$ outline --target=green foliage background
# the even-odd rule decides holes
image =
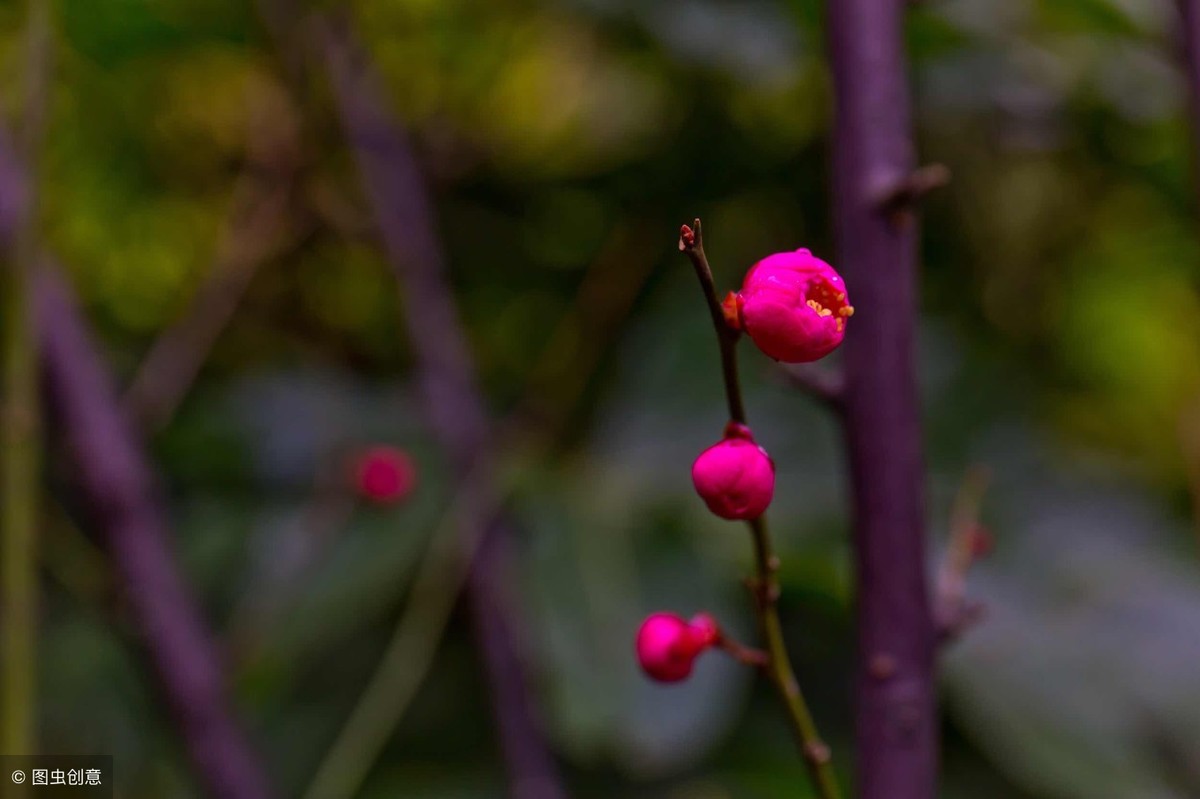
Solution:
[[[723,408],[711,331],[689,270],[674,247],[679,222],[702,216],[719,285],[731,287],[759,256],[804,245],[835,263],[828,208],[830,93],[818,2],[357,0],[348,5],[428,174],[456,289],[486,391],[498,418],[531,397],[561,420],[549,452],[517,472],[518,590],[541,706],[577,797],[795,797],[804,777],[771,696],[745,672],[712,657],[683,688],[652,687],[634,669],[630,638],[646,611],[711,609],[749,636],[754,625],[739,581],[751,555],[742,528],[710,518],[690,490],[689,461],[721,431]],[[983,462],[996,478],[983,510],[999,546],[971,579],[991,613],[945,660],[946,798],[1163,799],[1200,792],[1200,585],[1191,498],[1200,481],[1200,255],[1189,125],[1174,6],[1167,0],[930,0],[910,12],[909,39],[921,154],[952,167],[954,183],[926,203],[921,353],[932,540],[942,541],[950,499],[966,467]],[[264,262],[175,420],[154,439],[184,566],[230,656],[238,701],[285,794],[297,796],[349,711],[402,605],[415,562],[452,496],[441,458],[414,414],[410,350],[398,318],[398,301],[319,72],[299,91],[251,4],[234,0],[57,0],[54,11],[53,81],[38,177],[44,193],[39,229],[71,274],[123,380],[209,277],[242,173],[277,158],[296,166],[298,235]],[[47,751],[115,753],[123,797],[190,797],[198,792],[141,662],[101,557],[75,525],[62,458],[51,452],[40,658],[40,737]],[[842,458],[834,421],[778,380],[774,365],[754,352],[745,359],[751,420],[780,467],[776,517],[789,639],[841,769],[848,771],[852,596]],[[398,728],[362,795],[458,799],[501,796],[501,766],[466,620],[458,614],[417,701]],[[422,465],[419,493],[400,510],[355,509],[301,579],[274,580],[274,566],[309,542],[305,515],[353,447],[374,440],[408,447]],[[0,95],[9,121],[19,124],[24,7],[0,4]],[[267,622],[240,627],[254,602],[278,602]]]

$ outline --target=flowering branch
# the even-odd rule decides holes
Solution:
[[[777,576],[779,561],[772,548],[766,518],[760,512],[746,520],[753,536],[756,570],[752,585],[755,596],[755,608],[766,645],[766,663],[764,667],[781,700],[819,796],[825,799],[837,799],[840,793],[832,766],[830,749],[822,740],[798,683],[785,645],[777,606],[780,590]],[[692,263],[711,314],[720,349],[723,376],[732,425],[744,426],[746,420],[736,361],[736,345],[740,335],[727,321],[726,312],[717,297],[711,269],[703,248],[700,220],[696,219],[692,227],[682,226],[679,247]]]

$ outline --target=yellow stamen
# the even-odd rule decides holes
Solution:
[[[832,316],[833,311],[830,309],[826,308],[816,300],[812,299],[807,300],[807,305],[822,317]]]

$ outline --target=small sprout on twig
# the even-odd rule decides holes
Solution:
[[[914,217],[913,211],[916,204],[932,191],[948,184],[951,178],[951,172],[944,164],[934,163],[917,168],[901,179],[886,184],[874,193],[874,205],[880,212],[889,215],[894,226],[902,228],[910,224]]]
[[[919,167],[904,177],[883,187],[875,193],[875,204],[882,212],[894,211],[906,206],[911,206],[922,199],[931,192],[948,184],[951,178],[951,172],[944,164],[934,163]]]

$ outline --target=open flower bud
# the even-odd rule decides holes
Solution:
[[[697,458],[692,467],[692,477],[697,492],[714,514],[726,519],[755,519],[765,511],[772,500],[775,482],[774,463],[763,449],[755,443],[749,429],[744,425],[731,422],[727,427],[724,439],[706,450]]]
[[[679,682],[690,676],[696,656],[717,643],[720,637],[720,631],[714,619],[707,614],[698,614],[689,622],[677,615],[669,613],[653,613],[644,620],[637,634],[636,651],[640,666],[650,678],[663,682]]]
[[[815,257],[806,248],[792,252],[777,253],[760,260],[747,273],[741,290],[736,296],[737,323],[764,353],[776,360],[793,363],[814,361],[825,356],[840,344],[844,336],[847,319],[853,314],[842,278],[829,264]],[[731,315],[726,300],[726,315]]]
[[[416,468],[407,454],[398,448],[380,445],[369,448],[358,456],[355,469],[355,487],[360,496],[373,503],[381,505],[397,504],[407,498],[415,487],[417,476]]]

